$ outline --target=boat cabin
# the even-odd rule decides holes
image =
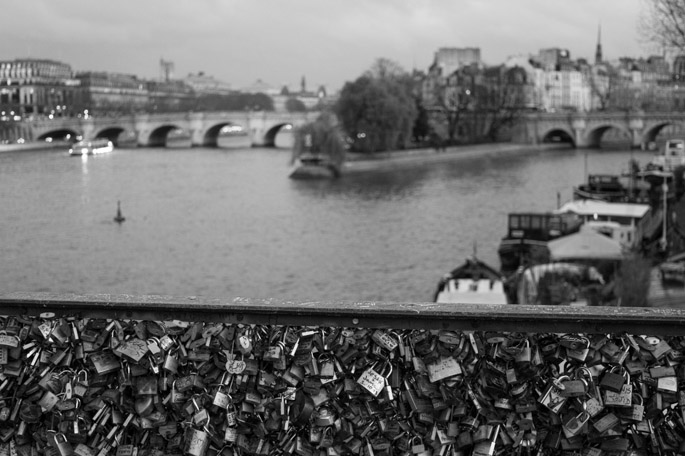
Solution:
[[[643,238],[649,236],[653,230],[655,220],[650,206],[646,204],[620,203],[615,203],[593,200],[576,200],[567,203],[554,212],[561,214],[575,214],[584,223],[589,223],[600,231],[611,231],[611,237],[620,241],[623,246],[630,247],[639,246]]]
[[[530,239],[542,241],[547,241],[569,233],[577,229],[580,225],[578,219],[571,214],[557,213],[545,212],[547,213],[510,213],[508,217],[508,230],[506,239]]]
[[[548,241],[576,232],[583,222],[574,214],[558,214],[550,212],[524,212],[522,213],[509,213],[508,218],[508,226],[507,233],[501,241],[498,250],[502,273],[506,276],[513,274],[520,266],[539,261],[548,257],[549,253],[546,246]]]
[[[596,174],[594,175],[589,175],[586,187],[587,190],[601,192],[620,192],[626,190],[620,180],[619,176],[615,175]]]

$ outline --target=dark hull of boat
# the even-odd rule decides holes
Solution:
[[[313,164],[301,164],[300,166],[296,167],[289,177],[292,179],[307,180],[334,179],[339,177],[339,172],[333,165]]]
[[[322,179],[334,179],[340,176],[340,169],[332,163],[325,160],[300,160],[298,165],[290,175],[291,179],[313,180]]]
[[[585,189],[581,187],[573,189],[573,199],[587,199],[603,201],[610,202],[625,202],[631,200],[630,195],[626,192],[621,191],[611,192],[599,192]]]

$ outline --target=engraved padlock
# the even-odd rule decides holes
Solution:
[[[377,397],[387,384],[386,376],[389,376],[392,368],[391,363],[386,363],[380,366],[380,373],[377,369],[379,364],[375,364],[366,369],[357,379],[357,383],[375,397]]]
[[[208,435],[205,431],[190,427],[185,431],[183,453],[192,456],[204,456],[210,442],[210,439]]]

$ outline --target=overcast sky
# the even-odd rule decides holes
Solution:
[[[593,60],[598,27],[601,23],[604,57],[610,59],[626,56],[646,56],[655,52],[640,42],[637,27],[644,0],[242,0],[4,0],[0,15],[0,60],[28,57],[55,59],[70,64],[75,71],[90,70],[130,73],[146,78],[159,78],[159,62],[161,57],[174,63],[176,78],[203,71],[240,89],[260,79],[276,87],[287,85],[298,88],[301,77],[305,75],[308,90],[323,84],[331,91],[358,77],[379,57],[394,60],[407,70],[428,68],[439,47],[480,47],[482,60],[487,64],[500,64],[510,55],[537,53],[540,48],[557,47],[569,49],[573,58],[584,57]]]

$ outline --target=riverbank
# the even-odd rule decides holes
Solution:
[[[390,170],[419,164],[444,162],[473,157],[492,156],[535,150],[555,149],[561,147],[568,147],[568,145],[554,145],[550,144],[542,145],[502,143],[493,143],[476,145],[454,146],[438,151],[434,149],[414,149],[377,153],[370,157],[366,154],[348,153],[343,169],[343,174],[372,171]]]
[[[66,141],[55,141],[51,142],[39,141],[34,142],[16,143],[0,144],[0,153],[13,152],[36,151],[62,150],[67,151],[72,142]]]

